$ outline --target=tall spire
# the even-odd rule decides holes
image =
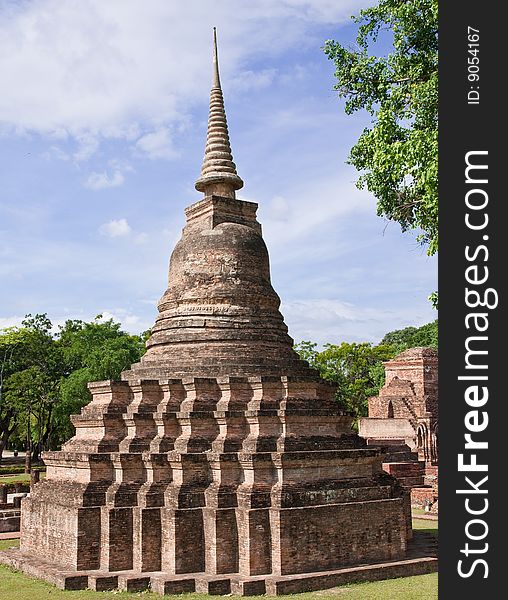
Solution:
[[[222,92],[220,82],[218,60],[216,30],[214,26],[213,77],[210,98],[210,105],[207,136],[204,158],[199,179],[196,181],[195,188],[199,191],[204,192],[205,196],[216,195],[235,198],[235,191],[243,187],[243,181],[237,174],[231,151],[229,136]]]

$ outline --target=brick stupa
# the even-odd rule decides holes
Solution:
[[[334,398],[335,388],[322,380],[295,352],[279,309],[280,300],[271,285],[268,254],[256,216],[257,204],[236,199],[235,192],[243,186],[232,159],[215,46],[213,80],[205,158],[196,187],[205,197],[186,209],[187,223],[170,259],[168,287],[158,305],[159,313],[141,361],[122,374],[122,380],[90,383],[92,401],[72,420],[77,432],[58,452],[46,452],[47,476],[22,503],[21,546],[16,565],[65,587],[140,589],[148,586],[161,593],[192,591],[250,594],[300,590],[327,584],[311,579],[350,565],[392,561],[403,558],[411,535],[409,499],[395,479],[382,471],[380,450],[368,447],[351,429],[351,417],[341,412]]]

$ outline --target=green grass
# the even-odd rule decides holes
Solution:
[[[368,583],[351,584],[327,590],[279,597],[297,600],[326,600],[336,598],[340,600],[437,600],[437,572],[432,574]],[[42,581],[30,578],[20,573],[0,565],[0,600],[133,600],[137,599],[146,600],[161,600],[161,596],[148,592],[133,593],[117,592],[67,591],[60,590]],[[437,535],[437,521],[432,521],[413,519],[413,528],[430,531]],[[211,600],[211,597],[201,594],[187,594],[176,596],[164,596],[164,600]],[[19,545],[19,540],[0,540],[0,550]]]
[[[415,529],[431,533],[437,536],[438,532],[438,521],[432,520],[426,520],[414,518],[412,522],[413,524],[413,529]]]
[[[20,474],[18,475],[14,475],[0,476],[0,484],[9,484],[21,482],[24,483],[29,483],[30,481],[30,475],[28,474]]]
[[[9,539],[7,540],[0,540],[0,550],[4,550],[6,549],[14,546],[18,547],[19,545],[19,539]]]
[[[8,484],[21,482],[24,483],[30,483],[30,474],[21,473],[23,474],[0,475],[0,484]],[[40,479],[43,479],[45,477],[45,473],[43,471],[40,475]]]
[[[19,464],[17,465],[6,465],[0,466],[0,475],[8,475],[20,473],[23,474],[25,469],[24,464]],[[46,469],[44,465],[37,464],[32,466],[32,470],[46,471]]]

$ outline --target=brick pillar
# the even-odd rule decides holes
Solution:
[[[34,485],[40,481],[40,472],[41,471],[32,469],[30,472],[30,488],[34,487],[32,486]]]
[[[162,559],[161,570],[169,574],[199,573],[205,571],[205,548],[203,518],[202,509],[178,509],[162,508],[161,512],[162,544]]]
[[[118,451],[119,443],[125,436],[126,430],[123,415],[132,398],[131,390],[127,382],[119,381],[102,381],[87,384],[92,396],[92,401],[82,409],[80,415],[71,415],[71,420],[76,429],[75,436],[62,446],[62,451],[93,452],[111,452]]]
[[[249,377],[248,380],[252,388],[252,397],[248,404],[247,409],[250,411],[266,409],[277,409],[281,401],[284,399],[286,391],[280,377],[266,376],[260,376],[258,377]]]
[[[205,553],[205,569],[208,574],[215,574],[234,573],[238,572],[239,555],[238,554],[238,537],[236,517],[236,508],[221,509],[209,508],[203,508],[204,533]]]
[[[135,507],[133,510],[133,569],[141,572],[160,571],[162,562],[161,558],[162,542],[162,535],[161,512],[161,508],[147,508]]]
[[[154,420],[154,414],[162,398],[162,391],[157,381],[147,380],[142,380],[138,382],[131,382],[131,387],[133,398],[128,408],[124,418],[127,429],[127,434],[120,444],[118,449],[122,452],[141,452],[150,449],[150,445],[157,433],[157,426]]]
[[[215,419],[219,429],[217,437],[214,440],[211,447],[212,451],[222,453],[231,453],[241,451],[243,442],[247,436],[248,428],[247,420],[243,414],[232,416],[226,412],[215,412]]]
[[[257,575],[268,574],[272,572],[271,549],[271,527],[270,522],[269,509],[256,509],[252,510],[239,508],[237,511],[239,558],[239,574],[243,576],[253,576]]]
[[[183,380],[186,396],[182,402],[177,417],[181,430],[181,434],[176,440],[174,446],[175,450],[182,453],[188,452],[192,453],[207,452],[220,431],[213,414],[221,397],[221,391],[216,379],[210,378],[192,378]]]
[[[142,485],[146,480],[146,472],[144,463],[141,454],[113,453],[111,457],[114,470],[114,474],[115,480],[108,488],[106,492],[106,502],[113,506],[124,507],[135,506],[138,502],[138,493]]]
[[[89,508],[79,508],[77,522],[78,527],[76,568],[79,570],[100,569],[101,539],[101,507],[91,507]]]
[[[216,408],[219,411],[245,411],[250,401],[252,401],[254,394],[253,386],[246,377],[231,377],[218,378],[217,381],[221,391],[221,396]]]
[[[175,442],[174,447],[177,452],[184,453],[202,453],[210,450],[213,442],[217,437],[219,433],[219,427],[214,417],[213,412],[182,412],[177,414],[178,423],[181,431],[180,435]]]
[[[257,452],[273,452],[277,450],[277,441],[282,433],[282,425],[280,419],[274,410],[263,409],[256,411],[249,411],[246,419],[248,424],[249,432],[242,446],[243,451],[252,453]]]
[[[216,379],[212,378],[190,378],[183,380],[183,384],[186,394],[185,398],[182,402],[180,408],[180,412],[191,412],[195,411],[204,412],[212,412],[217,409],[217,404],[221,397],[221,391]]]
[[[101,555],[101,560],[100,569],[108,571],[131,570],[133,567],[133,519],[132,508],[112,508],[102,507]]]
[[[270,453],[253,454],[245,453],[239,455],[243,474],[243,482],[238,488],[237,496],[238,500],[237,516],[239,544],[239,573],[246,576],[272,573],[271,556],[271,540],[269,510],[271,502],[270,491],[277,479],[276,471]]]
[[[137,504],[142,507],[159,507],[164,505],[164,494],[168,486],[172,480],[172,473],[167,453],[142,453],[143,475],[145,481],[139,489],[137,496]]]
[[[160,387],[162,394],[162,398],[154,414],[154,421],[157,429],[157,433],[150,445],[151,451],[155,453],[166,452],[173,450],[175,441],[181,435],[181,430],[176,415],[180,410],[181,404],[185,398],[185,389],[180,379],[173,379],[166,381],[160,381]]]

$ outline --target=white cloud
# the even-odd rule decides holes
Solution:
[[[184,3],[151,0],[147,6],[138,0],[68,0],[38,0],[37,2],[3,3],[0,9],[0,68],[4,85],[0,101],[0,126],[6,131],[17,134],[32,131],[63,139],[71,137],[79,144],[73,158],[78,162],[90,157],[105,138],[122,138],[132,140],[142,135],[156,157],[166,157],[172,152],[167,144],[157,145],[153,136],[164,136],[165,127],[181,123],[193,103],[206,101],[211,73],[211,29],[216,24],[219,30],[221,67],[226,80],[233,82],[236,78],[244,87],[268,85],[274,74],[269,68],[258,72],[249,68],[248,62],[252,57],[275,56],[295,43],[316,45],[311,30],[317,24],[332,23],[338,26],[359,9],[355,0],[256,0],[246,3],[235,0],[221,0],[211,3],[200,0],[188,0]]]
[[[73,157],[76,162],[87,161],[97,150],[99,146],[99,141],[97,137],[89,133],[84,133],[76,136],[76,140],[78,144],[78,149],[74,152]]]
[[[146,243],[149,239],[148,233],[142,232],[136,235],[134,240],[136,244],[142,244]]]
[[[239,72],[228,85],[228,92],[244,92],[262,89],[267,87],[272,84],[277,74],[277,70],[272,68],[266,69],[257,72],[250,70]]]
[[[15,316],[12,316],[8,317],[0,317],[0,330],[11,327],[20,326],[22,321],[25,317]]]
[[[93,172],[89,175],[84,184],[88,189],[97,190],[121,186],[125,180],[124,175],[118,170],[113,172],[111,176],[106,172]]]
[[[143,135],[136,143],[136,149],[147,155],[151,159],[173,159],[179,156],[179,153],[175,150],[168,128],[163,128],[156,131]]]
[[[356,212],[365,213],[373,210],[373,200],[369,193],[355,189],[348,181],[343,170],[330,174],[324,174],[320,177],[310,178],[293,183],[287,190],[287,196],[274,196],[269,203],[260,203],[259,214],[263,226],[264,236],[269,247],[288,257],[294,255],[295,250],[301,249],[307,253],[309,252],[308,238],[312,236],[319,238],[319,233],[326,226]],[[289,252],[282,252],[281,248],[289,248],[294,242],[298,245]],[[305,240],[307,245],[301,244]]]
[[[63,161],[67,161],[71,158],[68,153],[64,152],[62,149],[55,145],[51,145],[49,149],[42,154],[43,158],[50,160],[54,158]]]
[[[103,224],[98,228],[100,233],[109,237],[117,237],[126,236],[130,234],[132,230],[126,219],[124,218],[117,220],[113,220],[107,223]]]
[[[280,307],[289,328],[289,333],[296,341],[309,340],[317,343],[321,346],[326,343],[339,344],[344,341],[351,342],[361,342],[366,341],[377,344],[387,332],[413,325],[418,326],[425,324],[435,318],[429,303],[425,306],[426,299],[422,297],[418,311],[414,305],[406,308],[389,309],[367,306],[359,306],[337,300],[319,298],[298,300],[285,302]]]
[[[121,322],[122,328],[133,334],[138,334],[150,328],[154,323],[142,318],[138,315],[134,314],[126,308],[117,308],[111,309],[105,309],[100,311],[101,317],[98,322],[104,322],[111,319],[115,322]]]

